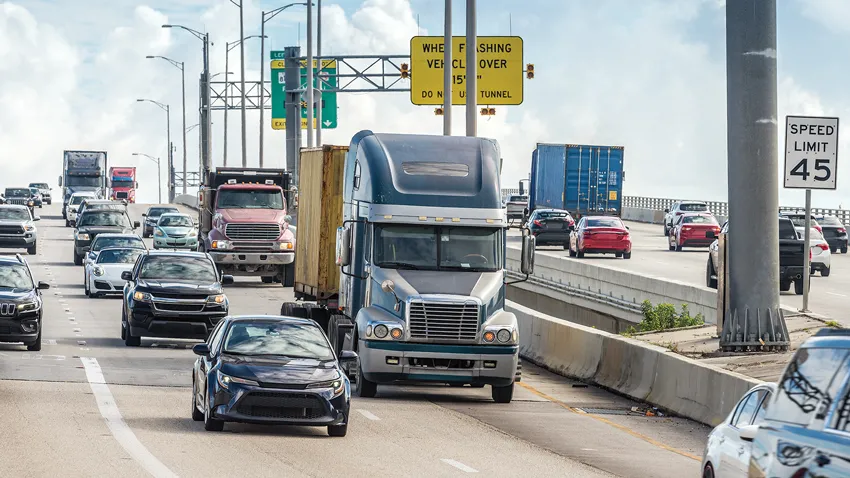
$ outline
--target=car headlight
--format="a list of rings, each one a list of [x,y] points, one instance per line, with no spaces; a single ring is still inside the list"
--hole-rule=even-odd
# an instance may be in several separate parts
[[[165,235],[165,234],[162,230],[158,229],[154,231],[154,236],[159,237],[164,237]]]
[[[211,246],[212,249],[230,249],[231,245],[230,241],[220,240],[215,240],[217,241],[212,241]]]
[[[259,386],[258,382],[255,381],[227,375],[217,370],[217,380],[220,386],[226,389],[229,389],[229,386],[234,383],[252,386]]]
[[[86,240],[84,241],[90,240],[90,235],[87,233],[78,233],[76,237],[79,240]]]
[[[96,276],[100,276],[104,275],[105,272],[103,268],[99,266],[98,266],[93,269],[93,274]]]
[[[151,295],[148,293],[144,292],[136,291],[133,295],[134,300],[142,302],[147,302],[151,301]]]
[[[34,205],[34,201],[33,200],[29,200],[31,201],[28,201],[28,206],[32,206]]]
[[[307,385],[306,389],[328,389],[332,390],[332,397],[335,397],[343,393],[345,386],[344,382],[342,378],[339,378],[334,380],[314,383]]]
[[[25,225],[24,228],[25,231],[29,232],[35,230],[35,226],[31,225]]]
[[[227,299],[226,300],[226,295],[222,294],[217,294],[219,295],[212,295],[208,297],[208,302],[211,302],[219,304],[223,304]]]
[[[18,309],[20,312],[24,312],[37,310],[41,307],[41,303],[38,299],[32,300],[34,301],[23,303],[18,305]]]

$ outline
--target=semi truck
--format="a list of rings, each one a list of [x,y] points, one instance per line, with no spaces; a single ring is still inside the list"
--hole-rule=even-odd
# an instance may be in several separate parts
[[[336,352],[354,350],[359,360],[347,370],[355,395],[372,398],[380,384],[419,382],[478,387],[491,386],[491,397],[497,402],[511,402],[515,382],[522,378],[518,355],[519,333],[516,315],[505,310],[507,219],[501,204],[500,174],[501,160],[497,141],[479,138],[375,133],[361,130],[348,145],[302,149],[299,186],[300,202],[294,292],[297,301],[282,303],[281,315],[311,318],[325,329]],[[533,266],[534,238],[524,231],[522,237],[521,272],[531,274]]]
[[[110,199],[117,200],[125,200],[129,203],[135,203],[135,196],[138,185],[136,181],[136,167],[110,167],[109,171],[110,185]]]
[[[208,173],[199,192],[199,249],[209,253],[223,274],[245,276],[260,276],[265,284],[280,281],[285,286],[292,286],[294,278],[295,238],[290,226],[292,219],[288,212],[288,206],[285,191],[289,191],[290,174],[284,170],[272,169],[217,168]]]
[[[103,151],[72,151],[66,150],[63,154],[63,171],[58,180],[58,184],[61,188],[63,202],[62,215],[67,221],[67,204],[72,194],[76,192],[91,191],[105,198],[107,185],[106,180],[107,153]]]
[[[622,211],[622,192],[625,173],[623,168],[624,150],[623,146],[605,146],[566,144],[546,144],[540,143],[533,152],[529,190],[529,199],[526,217],[536,209],[548,208],[567,210],[576,218],[586,215],[620,215]]]

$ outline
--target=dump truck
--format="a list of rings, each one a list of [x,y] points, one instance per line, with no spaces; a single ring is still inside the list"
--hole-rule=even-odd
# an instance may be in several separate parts
[[[490,387],[495,402],[509,403],[521,372],[518,355],[519,329],[515,315],[505,310],[507,219],[501,204],[500,174],[501,160],[497,141],[479,138],[389,134],[360,131],[349,145],[302,149],[299,187],[300,207],[296,241],[295,300],[281,305],[281,315],[311,318],[326,330],[335,351],[354,350],[360,358],[348,371],[356,396],[375,397],[379,385],[412,382]],[[534,238],[523,231],[521,269],[524,274],[532,273]]]

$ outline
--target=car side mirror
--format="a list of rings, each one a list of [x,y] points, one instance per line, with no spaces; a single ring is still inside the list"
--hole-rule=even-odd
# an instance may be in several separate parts
[[[41,220],[40,216],[35,216],[33,219],[33,221],[39,221]]]
[[[741,439],[748,442],[752,442],[756,436],[759,429],[759,425],[748,425],[741,427],[739,431],[739,435]]]
[[[715,231],[711,230],[707,231],[706,230],[705,237],[707,238],[716,239],[717,237]]]
[[[40,290],[46,290],[50,288],[50,286],[47,282],[41,281],[39,281],[37,285],[37,288]]]
[[[223,275],[221,279],[221,284],[224,285],[230,285],[234,283],[234,277],[231,275]]]
[[[669,208],[665,208],[664,211],[665,213],[669,213],[670,212]]]
[[[522,233],[523,235],[522,239],[521,262],[520,268],[522,273],[528,275],[532,275],[534,267],[535,251],[536,238],[530,234],[529,229],[523,229]]]
[[[121,274],[121,279],[127,281],[131,281],[133,277],[131,271],[123,271]]]
[[[147,217],[147,213],[143,213],[142,216],[143,217]]]
[[[133,224],[133,228],[135,229],[140,227],[140,222],[138,221],[134,221]]]
[[[203,356],[205,357],[210,355],[210,348],[207,343],[195,344],[192,349],[193,353],[199,356]]]
[[[350,244],[351,240],[350,229],[343,227],[337,227],[336,254],[336,264],[341,267],[348,266],[351,260],[351,249]]]
[[[341,362],[352,362],[356,361],[358,357],[357,353],[351,350],[344,350],[340,353],[339,360]]]

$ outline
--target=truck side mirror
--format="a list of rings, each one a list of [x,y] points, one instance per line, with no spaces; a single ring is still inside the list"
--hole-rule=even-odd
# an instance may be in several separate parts
[[[523,229],[521,257],[521,273],[528,275],[533,275],[535,253],[535,248],[536,238],[530,234],[529,229]]]
[[[348,266],[350,263],[350,244],[351,238],[350,233],[350,229],[343,227],[337,227],[336,254],[336,264],[341,267]]]
[[[292,216],[290,215],[285,215],[284,217],[284,221],[289,224],[292,224]]]
[[[62,187],[63,183],[63,178],[64,177],[60,176],[58,178],[58,186],[61,187]]]

